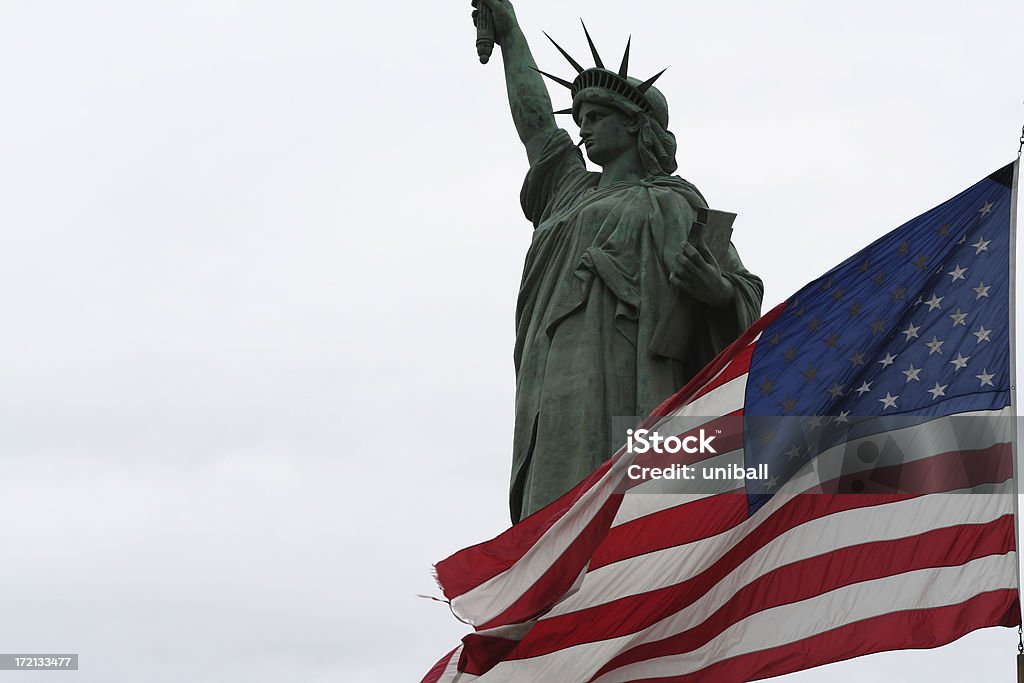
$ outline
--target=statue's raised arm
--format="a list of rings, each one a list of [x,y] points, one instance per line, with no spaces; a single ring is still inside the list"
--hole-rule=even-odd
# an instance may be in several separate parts
[[[475,8],[481,3],[492,12],[494,21],[495,41],[500,46],[511,113],[519,136],[526,148],[531,165],[539,155],[546,135],[556,128],[550,97],[540,75],[536,69],[536,64],[527,41],[519,25],[510,0],[472,0]],[[478,10],[474,10],[473,15],[476,22]]]

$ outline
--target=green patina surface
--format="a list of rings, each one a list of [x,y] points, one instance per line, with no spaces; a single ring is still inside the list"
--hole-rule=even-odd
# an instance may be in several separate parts
[[[511,515],[514,522],[540,509],[584,479],[621,446],[624,435],[615,431],[616,418],[646,415],[677,390],[760,315],[762,282],[745,269],[733,246],[718,260],[700,243],[695,247],[686,241],[698,209],[708,205],[696,187],[675,175],[675,137],[668,130],[668,106],[658,89],[646,86],[640,94],[618,84],[614,89],[593,85],[613,72],[585,70],[574,84],[573,110],[589,159],[603,169],[599,173],[587,171],[582,155],[566,131],[557,128],[548,94],[508,0],[482,0],[493,12],[496,42],[500,45],[512,117],[531,164],[520,196],[525,215],[535,227],[527,257],[516,312],[516,411],[510,496]],[[623,75],[622,81],[635,89],[641,82]]]

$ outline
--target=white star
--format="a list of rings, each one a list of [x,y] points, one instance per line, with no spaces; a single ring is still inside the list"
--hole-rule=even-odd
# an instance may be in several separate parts
[[[897,357],[887,353],[885,358],[877,362],[883,365],[883,367],[887,367],[892,364]]]
[[[965,368],[970,357],[966,357],[958,352],[957,357],[953,360],[949,362],[955,366],[955,371]]]
[[[940,386],[937,381],[935,385],[932,389],[926,391],[932,394],[933,400],[937,400],[938,396],[945,396],[945,390],[949,384]]]
[[[968,269],[966,268],[962,268],[957,264],[953,271],[946,273],[951,276],[953,282],[959,279],[960,280],[965,279],[964,276]]]
[[[826,391],[831,394],[833,398],[837,398],[843,394],[844,386],[846,385],[840,385],[837,383],[835,383]]]
[[[978,242],[971,245],[971,246],[976,248],[976,255],[988,250],[988,245],[991,240],[985,241],[983,237],[980,237]]]
[[[930,300],[925,302],[929,307],[929,311],[937,309],[941,309],[940,303],[944,297],[938,297],[937,294],[933,294],[933,296]]]
[[[920,381],[918,376],[922,368],[915,368],[912,362],[906,371],[901,371],[907,378],[907,384],[911,381]]]
[[[955,327],[958,325],[965,325],[965,319],[969,313],[963,313],[959,307],[956,312],[948,316],[953,320],[953,326]]]
[[[956,244],[957,246],[961,245],[965,243],[967,239],[967,234],[965,233]]]
[[[992,206],[993,208],[993,203],[986,201],[983,207],[979,209],[979,213],[984,216],[991,212]]]
[[[913,306],[917,306],[924,302],[923,297],[924,296],[918,296],[916,300],[912,303]]]
[[[933,336],[933,340],[924,344],[930,349],[929,356],[937,353],[942,355],[942,351],[941,348],[944,343],[944,340],[938,340],[937,336]]]
[[[790,461],[797,458],[801,455],[799,448],[794,444],[790,449],[785,452],[789,457]]]
[[[824,420],[819,416],[813,416],[804,422],[809,426],[813,428],[823,426]]]
[[[986,286],[982,280],[977,287],[972,289],[976,294],[976,300],[977,300],[983,297],[989,297],[988,292],[991,286],[991,285]]]
[[[861,386],[855,390],[860,396],[870,391],[870,387],[872,383],[864,381]]]
[[[847,411],[842,411],[839,415],[834,418],[837,423],[845,423],[849,422],[848,417],[850,410],[845,410]]]
[[[896,408],[896,401],[899,397],[899,395],[893,396],[887,391],[886,398],[878,399],[883,405],[883,410],[887,409],[891,407]]]
[[[778,481],[776,476],[772,476],[766,483],[766,489],[773,489],[777,487]]]
[[[916,338],[919,336],[918,333],[920,326],[914,326],[913,323],[910,323],[907,329],[900,332],[906,335],[906,341],[908,341],[912,338]]]
[[[981,382],[980,386],[994,386],[991,380],[995,376],[992,374],[988,374],[987,369],[983,369],[982,374],[974,376],[979,379]]]
[[[977,343],[981,343],[983,341],[990,342],[989,334],[993,331],[985,328],[981,324],[978,331],[971,333],[977,337]]]

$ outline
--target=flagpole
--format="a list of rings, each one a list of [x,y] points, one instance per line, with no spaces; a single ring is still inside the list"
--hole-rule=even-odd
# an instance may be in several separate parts
[[[1019,499],[1020,495],[1019,470],[1017,459],[1017,418],[1016,365],[1016,267],[1016,228],[1019,172],[1021,153],[1024,148],[1024,129],[1022,129],[1018,158],[1013,164],[1013,177],[1011,189],[1011,200],[1009,266],[1010,271],[1009,284],[1009,298],[1010,382],[1010,398],[1012,409],[1011,438],[1011,447],[1013,455],[1013,466],[1014,484],[1013,495],[1015,538],[1017,551],[1016,574],[1019,597],[1021,588],[1020,573],[1020,548]],[[1017,683],[1024,683],[1024,630],[1019,626],[1019,642],[1017,660]]]

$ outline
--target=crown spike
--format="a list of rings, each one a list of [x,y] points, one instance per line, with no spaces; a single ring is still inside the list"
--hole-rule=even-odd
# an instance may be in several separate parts
[[[548,39],[565,58],[573,67],[577,73],[581,73],[584,71],[584,67],[582,66],[574,59],[545,32],[543,32]]]
[[[605,68],[598,52],[582,19],[581,22],[584,31],[597,68]]]
[[[570,107],[571,108],[568,108],[552,112],[555,115],[568,114],[572,114],[574,110]]]
[[[667,69],[666,68],[656,74],[644,82],[636,86],[638,90],[642,93],[646,93],[651,87],[654,83]]]
[[[631,39],[631,35],[627,40],[627,44],[624,53],[621,64],[619,68],[618,74],[622,79],[627,79],[627,73]]]
[[[542,75],[562,85],[568,89],[572,90],[573,84],[565,80],[540,70],[535,67],[529,67],[541,75]]]

